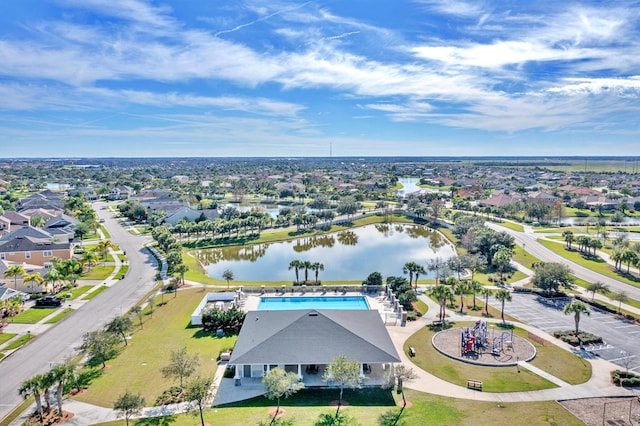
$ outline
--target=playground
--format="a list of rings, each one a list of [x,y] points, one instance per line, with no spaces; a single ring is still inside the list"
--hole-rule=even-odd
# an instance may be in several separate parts
[[[497,329],[493,327],[489,328],[486,322],[478,320],[475,324],[469,327],[445,329],[435,334],[432,340],[433,346],[441,353],[451,358],[474,364],[490,366],[513,366],[522,361],[529,361],[535,357],[536,353],[535,347],[525,339],[514,334],[512,330]]]

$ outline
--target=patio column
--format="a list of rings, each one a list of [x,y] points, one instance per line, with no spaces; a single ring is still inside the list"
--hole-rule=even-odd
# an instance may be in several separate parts
[[[298,364],[298,375],[301,380],[303,377],[302,375],[301,364]]]
[[[242,377],[243,365],[237,364],[235,366],[235,376],[234,378],[238,379]]]
[[[364,378],[364,366],[363,368],[364,364],[362,363],[360,363],[360,374],[359,374],[361,378]]]

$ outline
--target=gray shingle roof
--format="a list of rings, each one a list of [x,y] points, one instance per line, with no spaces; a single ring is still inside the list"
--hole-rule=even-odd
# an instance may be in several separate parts
[[[229,364],[329,364],[334,357],[343,355],[363,363],[391,363],[400,362],[399,357],[378,312],[373,310],[294,310],[290,311],[250,311],[247,315],[231,357]]]

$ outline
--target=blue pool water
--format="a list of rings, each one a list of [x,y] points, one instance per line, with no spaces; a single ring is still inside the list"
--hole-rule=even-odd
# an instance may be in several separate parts
[[[261,297],[258,307],[258,311],[265,310],[293,310],[316,309],[360,310],[368,310],[369,307],[365,297],[361,296],[340,296],[310,297],[303,296],[299,297]]]

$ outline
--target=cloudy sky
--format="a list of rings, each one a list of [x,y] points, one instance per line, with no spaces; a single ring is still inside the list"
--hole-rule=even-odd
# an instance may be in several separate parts
[[[640,155],[640,4],[636,1],[570,1],[336,0],[314,1],[261,0],[172,0],[5,0],[0,7],[0,157],[130,156],[329,156],[333,156],[404,155]]]

